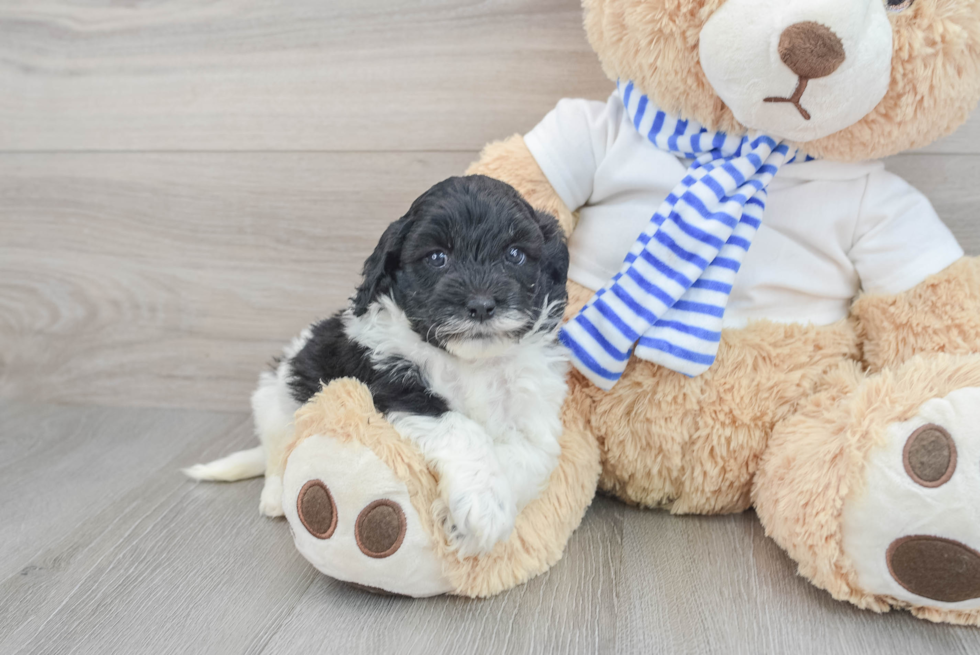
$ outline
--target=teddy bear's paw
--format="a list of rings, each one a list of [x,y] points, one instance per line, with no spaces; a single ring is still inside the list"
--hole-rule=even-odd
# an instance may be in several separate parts
[[[450,592],[452,588],[442,571],[442,565],[411,501],[406,484],[367,447],[355,441],[344,441],[320,434],[302,440],[290,455],[282,481],[282,506],[298,550],[318,569],[327,575],[373,591],[421,597]]]
[[[460,558],[483,555],[491,551],[497,543],[506,540],[513,530],[517,512],[507,479],[502,475],[489,475],[483,470],[467,470],[464,466],[443,477],[443,484],[446,490],[448,512],[444,520],[444,527],[452,547]]]
[[[281,476],[267,476],[265,480],[262,492],[260,498],[259,510],[262,515],[268,517],[278,517],[283,516],[282,498],[283,492],[282,480]]]
[[[913,419],[888,426],[885,443],[869,455],[863,482],[846,500],[843,513],[843,549],[852,561],[861,587],[873,594],[890,597],[913,606],[955,610],[980,610],[980,432],[980,388],[962,388],[945,397],[926,401]]]

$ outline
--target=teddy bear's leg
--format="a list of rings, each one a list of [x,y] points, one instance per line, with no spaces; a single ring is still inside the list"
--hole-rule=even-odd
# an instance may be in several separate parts
[[[846,363],[828,375],[821,390],[802,404],[798,412],[776,426],[756,479],[752,498],[767,532],[798,562],[800,573],[836,597],[879,612],[902,606],[929,620],[980,625],[980,437],[980,355],[917,355],[898,367],[867,376],[857,363]]]
[[[634,357],[620,381],[609,394],[589,387],[593,403],[590,426],[603,446],[604,463],[600,487],[631,503],[651,507],[663,507],[675,513],[724,513],[748,510],[753,479],[775,423],[791,413],[813,391],[829,369],[858,354],[853,329],[848,322],[822,327],[757,322],[742,330],[724,331],[717,361],[707,373],[693,379]]]
[[[425,509],[436,500],[435,483],[413,451],[405,446],[375,411],[368,389],[350,380],[340,380],[321,392],[296,412],[296,440],[287,450],[282,479],[283,508],[298,550],[318,569],[330,576],[375,591],[423,597],[452,591],[431,537],[435,532],[432,514]]]
[[[374,408],[369,390],[354,380],[335,380],[295,413],[296,440],[288,450],[283,478],[283,507],[298,550],[324,574],[376,591],[416,596],[450,593],[471,596],[486,596],[501,592],[545,571],[558,560],[571,533],[577,527],[594,494],[600,466],[598,444],[585,429],[581,407],[570,403],[565,408],[565,430],[561,438],[561,456],[544,492],[520,511],[510,538],[497,544],[485,557],[460,557],[447,538],[445,521],[447,513],[436,478],[413,443],[401,437]]]

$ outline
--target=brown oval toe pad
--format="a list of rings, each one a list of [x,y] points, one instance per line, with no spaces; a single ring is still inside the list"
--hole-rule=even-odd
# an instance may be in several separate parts
[[[903,451],[903,459],[906,472],[917,484],[929,488],[935,488],[943,485],[951,478],[956,468],[957,454],[955,443],[947,431],[938,425],[930,424],[921,427],[909,437]]]
[[[947,602],[958,602],[980,598],[980,553],[962,543],[949,539],[924,535],[916,535],[896,539],[888,548],[886,558],[890,574],[900,585],[912,593],[933,600]]]
[[[320,539],[327,539],[331,537],[337,527],[337,510],[336,505],[326,485],[321,480],[309,480],[301,489],[297,499],[297,512],[300,520],[306,529],[314,536]]]
[[[357,518],[355,526],[355,538],[358,546],[364,554],[374,558],[385,558],[395,553],[401,545],[404,539],[407,527],[405,516],[401,507],[392,500],[382,499],[373,502],[363,509]]]

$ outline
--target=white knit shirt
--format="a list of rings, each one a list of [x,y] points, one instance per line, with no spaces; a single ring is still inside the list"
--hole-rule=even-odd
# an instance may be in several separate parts
[[[931,274],[939,272],[964,255],[949,229],[940,220],[926,197],[877,162],[850,164],[816,161],[784,166],[770,186],[765,217],[735,282],[724,320],[725,327],[739,327],[757,319],[825,325],[847,317],[852,300],[860,291],[896,293],[912,288]],[[684,176],[690,163],[653,146],[643,139],[626,117],[621,100],[614,93],[607,102],[563,99],[525,138],[528,147],[563,202],[581,218],[569,242],[571,260],[569,279],[597,291],[621,269],[625,256],[660,204]]]

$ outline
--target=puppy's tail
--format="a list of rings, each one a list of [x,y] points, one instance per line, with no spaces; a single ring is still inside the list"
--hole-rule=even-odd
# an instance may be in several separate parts
[[[237,452],[206,464],[198,464],[181,470],[184,474],[193,479],[201,481],[235,481],[259,476],[264,474],[266,466],[266,460],[265,449],[261,445],[254,448]]]

